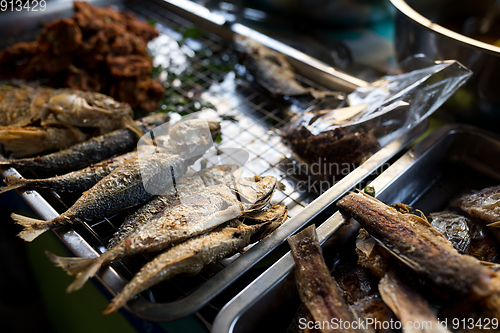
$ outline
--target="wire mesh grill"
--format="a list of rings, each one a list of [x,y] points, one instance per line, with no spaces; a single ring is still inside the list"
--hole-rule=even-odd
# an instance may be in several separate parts
[[[154,2],[142,1],[134,1],[124,4],[125,8],[137,14],[141,19],[154,20],[161,35],[149,45],[156,65],[162,65],[159,71],[159,77],[166,85],[166,98],[160,106],[161,111],[173,111],[183,115],[197,111],[214,112],[221,116],[222,140],[217,148],[232,147],[242,147],[249,153],[249,160],[243,167],[244,171],[242,176],[267,175],[276,177],[284,186],[276,190],[271,203],[284,203],[288,208],[290,217],[296,215],[299,211],[316,198],[317,194],[302,192],[297,184],[300,180],[286,170],[296,162],[291,158],[292,152],[282,141],[279,135],[279,129],[290,121],[293,115],[315,105],[318,101],[308,97],[284,99],[271,96],[254,82],[251,76],[239,62],[239,54],[234,45],[215,35],[200,30],[191,22],[169,12]],[[225,267],[230,260],[225,260],[212,265],[196,276],[170,279],[142,294],[154,302],[171,302],[187,296],[209,278]],[[75,231],[81,235],[98,252],[103,253],[108,243],[128,212],[124,212],[94,224],[85,222],[74,227]],[[142,255],[121,259],[111,265],[125,278],[129,280],[152,256]],[[76,198],[66,196],[61,197],[53,192],[51,203],[60,212],[66,210]],[[299,83],[321,90],[327,90],[308,80],[299,77]]]

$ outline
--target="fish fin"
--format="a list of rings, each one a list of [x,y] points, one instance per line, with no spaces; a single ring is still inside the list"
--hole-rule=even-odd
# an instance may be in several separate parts
[[[11,217],[18,224],[19,224],[25,228],[17,235],[24,240],[30,242],[47,230],[51,228],[49,224],[41,226],[40,228],[39,224],[47,221],[45,221],[24,216],[13,213],[12,212]]]
[[[29,183],[28,182],[25,178],[21,177],[17,177],[10,175],[8,175],[5,179],[5,181],[7,185],[4,187],[0,188],[0,194],[19,188],[27,185]]]
[[[122,118],[122,124],[124,128],[127,128],[137,135],[139,138],[143,136],[144,134],[144,132],[142,130],[130,116],[126,116]]]
[[[312,225],[298,233],[294,235],[287,238],[287,240],[291,248],[293,248],[297,246],[301,239],[308,237],[312,239],[313,241],[317,242],[318,238],[315,226],[313,225]]]

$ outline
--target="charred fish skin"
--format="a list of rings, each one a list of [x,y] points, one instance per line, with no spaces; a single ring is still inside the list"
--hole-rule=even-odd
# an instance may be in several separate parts
[[[122,240],[109,251],[96,258],[65,258],[52,256],[51,260],[59,266],[64,268],[70,275],[77,274],[75,281],[68,288],[67,292],[80,289],[87,280],[94,275],[101,266],[119,258],[145,252],[160,251],[167,247],[208,231],[230,220],[242,215],[245,206],[238,200],[234,192],[225,185],[211,186],[184,198],[181,203],[163,211],[153,217],[146,223],[140,225],[127,237]],[[276,184],[276,179],[272,177],[262,177],[262,187],[269,188],[268,182]],[[261,194],[267,197],[268,193]],[[274,187],[270,190],[274,192]]]
[[[394,253],[423,278],[434,283],[435,285],[472,299],[479,299],[493,293],[493,288],[491,284],[492,271],[482,266],[475,258],[459,254],[453,247],[451,243],[433,229],[423,224],[419,221],[415,222],[411,215],[403,214],[372,197],[359,193],[351,193],[338,201],[337,205],[341,211],[356,219],[368,232],[388,249]]]
[[[178,156],[159,153],[149,156],[147,161],[143,161],[145,169],[140,170],[138,158],[130,158],[121,166],[116,169],[83,194],[66,212],[51,220],[47,221],[36,220],[15,214],[11,214],[14,220],[25,228],[18,236],[30,242],[40,234],[49,229],[83,221],[90,221],[103,218],[113,213],[127,208],[136,206],[151,199],[154,195],[147,191],[144,186],[143,177],[144,172],[156,173],[163,181],[156,184],[158,188],[168,189],[172,184],[172,172],[180,177],[185,173],[186,169],[185,161]]]
[[[325,263],[314,226],[310,226],[301,232],[287,239],[295,262],[295,271],[297,288],[303,305],[312,320],[322,322],[331,322],[334,318],[349,322],[355,322],[357,318],[343,298],[343,294],[339,287],[332,277]],[[336,332],[330,326],[321,332]],[[355,330],[350,328],[342,331],[345,332],[359,332],[362,330]]]
[[[156,257],[150,262],[145,265],[112,301],[104,312],[105,315],[113,312],[122,307],[125,303],[136,295],[152,286],[181,273],[197,274],[207,265],[216,261],[235,254],[240,251],[250,243],[251,236],[257,232],[263,224],[248,226],[240,222],[232,222],[227,226],[203,235],[188,240],[180,244],[169,249]]]
[[[36,173],[51,174],[65,172],[69,172],[81,169],[116,155],[122,155],[134,149],[137,143],[137,135],[127,128],[123,128],[93,138],[60,151],[53,153],[33,158],[13,159],[0,159],[0,166],[9,166],[21,169],[30,169]],[[167,114],[159,114],[146,117],[151,119],[138,120],[136,123],[142,130],[147,131],[168,121],[169,117]]]

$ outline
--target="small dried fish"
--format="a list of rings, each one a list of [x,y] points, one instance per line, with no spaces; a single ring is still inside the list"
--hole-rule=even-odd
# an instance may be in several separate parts
[[[276,179],[272,177],[262,177],[256,183],[246,179],[240,179],[233,189],[225,185],[221,185],[205,188],[183,199],[181,203],[161,212],[150,219],[147,223],[143,223],[139,226],[128,236],[110,250],[95,258],[63,258],[52,255],[51,260],[59,266],[66,270],[70,275],[77,274],[75,281],[67,288],[68,292],[81,288],[86,281],[95,274],[101,266],[119,258],[143,252],[159,251],[169,246],[180,242],[188,238],[199,235],[243,214],[246,210],[263,208],[269,201],[276,186]],[[254,203],[246,202],[245,197],[252,197],[257,199]]]
[[[8,166],[21,169],[29,169],[37,173],[41,173],[50,174],[68,172],[78,170],[99,162],[116,155],[124,154],[132,150],[136,147],[138,137],[132,130],[125,128],[116,130],[74,145],[66,149],[53,153],[34,158],[12,159],[0,159],[0,166]],[[134,123],[144,131],[148,131],[168,121],[170,116],[162,113],[142,118]]]
[[[67,89],[53,89],[42,87],[33,88],[26,86],[19,87],[4,86],[0,88],[0,143],[17,157],[31,156],[49,150],[62,149],[82,141],[93,135],[100,135],[124,126],[132,121],[133,112],[129,104],[118,102],[108,96],[98,93]],[[91,135],[82,132],[85,127],[87,133],[91,130]]]
[[[339,332],[329,325],[334,320],[341,320],[345,322],[353,323],[357,320],[357,316],[346,303],[343,297],[342,292],[336,282],[332,278],[324,261],[321,249],[314,226],[310,226],[301,232],[287,239],[292,251],[295,262],[295,268],[296,282],[300,297],[307,314],[310,319],[316,323],[320,323],[320,332]],[[340,330],[343,332],[359,332],[363,331],[362,329],[356,330],[351,327]]]
[[[119,309],[129,300],[139,293],[160,282],[171,278],[181,273],[196,274],[200,272],[206,265],[234,254],[240,251],[250,243],[250,239],[257,231],[263,227],[263,224],[248,226],[240,222],[232,222],[227,226],[203,235],[188,240],[175,246],[156,257],[144,266],[124,288],[111,302],[104,312],[104,314],[109,314]]]
[[[474,193],[466,195],[457,200],[456,204],[464,211],[468,213],[470,216],[482,219],[490,225],[488,226],[500,227],[500,185],[496,186],[490,187]]]
[[[395,209],[384,204],[376,199],[362,193],[351,193],[341,199],[337,204],[341,211],[353,217],[379,242],[424,279],[432,282],[437,286],[443,287],[448,290],[473,299],[478,299],[488,296],[494,291],[491,281],[492,271],[484,267],[473,257],[461,255],[453,248],[452,244],[433,228],[421,222],[422,219],[410,214],[402,214]]]
[[[394,312],[401,322],[404,333],[448,333],[451,332],[440,324],[437,317],[430,307],[426,300],[419,294],[398,275],[395,270],[390,269],[380,282],[379,287],[380,293],[385,303]]]
[[[155,195],[145,190],[143,179],[146,174],[154,174],[157,181],[156,188],[168,190],[172,185],[174,177],[182,177],[186,170],[186,162],[177,155],[158,153],[143,158],[141,162],[136,157],[126,160],[124,164],[114,170],[81,196],[68,210],[52,220],[44,221],[26,217],[14,213],[10,216],[25,229],[19,233],[20,237],[27,241],[31,241],[47,230],[65,225],[104,218],[114,213],[127,208],[136,206],[149,200]],[[140,169],[140,163],[142,163],[142,169]]]

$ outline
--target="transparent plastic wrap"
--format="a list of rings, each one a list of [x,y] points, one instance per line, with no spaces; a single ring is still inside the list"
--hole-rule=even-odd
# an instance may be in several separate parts
[[[331,110],[308,110],[283,129],[282,136],[303,161],[309,177],[314,176],[327,183],[326,189],[334,184],[381,148],[403,133],[421,122],[436,110],[472,75],[471,71],[456,61],[439,61],[430,66],[399,75],[386,76],[366,87],[361,87],[349,94],[343,107]],[[413,61],[422,61],[416,56]]]

